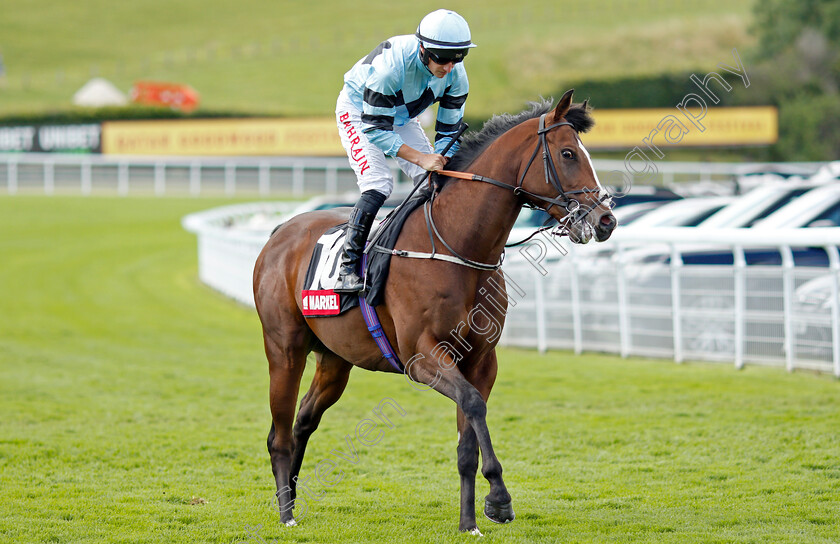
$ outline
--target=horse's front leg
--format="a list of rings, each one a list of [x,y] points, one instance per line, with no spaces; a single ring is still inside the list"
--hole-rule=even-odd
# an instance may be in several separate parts
[[[469,382],[455,365],[448,354],[435,349],[436,344],[428,340],[418,342],[418,353],[436,355],[420,358],[416,357],[412,359],[406,369],[407,376],[415,382],[428,385],[440,393],[454,400],[468,425],[464,426],[459,447],[459,471],[462,485],[462,511],[460,529],[470,531],[475,528],[474,501],[474,465],[470,461],[475,450],[474,440],[481,452],[482,474],[490,484],[490,492],[485,499],[485,515],[492,521],[499,523],[507,523],[514,519],[511,498],[502,478],[502,466],[494,452],[486,420],[486,401],[480,392]],[[464,504],[472,494],[472,507]],[[472,484],[467,482],[472,473]],[[463,487],[464,483],[468,483],[466,491]],[[470,430],[474,433],[473,438],[469,434]],[[463,452],[463,473],[461,471]],[[464,512],[465,506],[469,509]]]
[[[475,481],[479,458],[479,449],[476,435],[460,407],[457,411],[458,440],[458,467],[460,478],[460,486],[461,496],[459,529],[464,532],[470,532],[477,535],[481,534],[477,527],[475,515]],[[461,371],[465,378],[478,390],[485,402],[487,402],[497,374],[497,362],[495,350],[488,353],[478,364],[462,365]]]
[[[460,478],[460,515],[459,530],[481,536],[480,532],[477,527],[475,508],[475,487],[479,456],[479,450],[476,435],[461,409],[458,407],[457,414],[458,438],[457,457],[457,465]]]
[[[496,363],[495,354],[492,354],[492,377],[488,383],[483,383],[483,377],[475,385],[482,388],[480,404],[472,397],[473,406],[470,411],[464,410],[464,414],[470,428],[475,434],[482,458],[482,474],[490,484],[490,492],[485,498],[485,505],[484,512],[486,517],[496,523],[508,523],[514,520],[515,516],[512,506],[512,500],[502,478],[502,467],[493,449],[486,420],[486,402],[495,379],[496,369]],[[465,442],[465,450],[469,446],[469,442]]]

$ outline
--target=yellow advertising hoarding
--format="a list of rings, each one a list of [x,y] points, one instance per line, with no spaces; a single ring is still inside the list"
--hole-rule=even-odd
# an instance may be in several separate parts
[[[344,151],[339,140],[335,119],[327,118],[299,119],[224,119],[104,122],[102,132],[102,152],[106,154],[135,155],[176,155],[197,156],[212,155],[216,156],[235,155],[274,156],[280,155],[301,156],[343,155]]]
[[[334,118],[288,119],[258,119],[225,119],[104,122],[102,129],[102,152],[106,154],[141,155],[229,156],[234,155],[275,156],[344,156]],[[630,149],[637,146],[690,146],[765,145],[774,143],[778,136],[778,115],[775,107],[690,108],[684,109],[677,108],[649,109],[597,109],[592,112],[596,122],[592,130],[581,138],[589,149]]]
[[[778,137],[778,115],[775,107],[709,107],[705,109],[689,107],[688,108],[638,109],[593,109],[595,127],[581,138],[587,148],[600,149],[625,149],[637,146],[646,147],[649,143],[658,146],[691,146],[696,147],[738,145],[766,145],[775,143]]]

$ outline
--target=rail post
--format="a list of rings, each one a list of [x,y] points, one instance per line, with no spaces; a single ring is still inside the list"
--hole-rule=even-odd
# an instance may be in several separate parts
[[[734,292],[735,300],[734,308],[735,330],[735,359],[734,363],[736,369],[742,369],[744,365],[744,341],[745,331],[746,291],[746,261],[742,245],[737,245],[733,247],[734,263]]]
[[[676,363],[682,363],[684,360],[683,356],[682,325],[681,291],[680,278],[683,262],[675,243],[670,243],[671,257],[670,269],[671,283],[672,322],[673,334],[674,358]]]

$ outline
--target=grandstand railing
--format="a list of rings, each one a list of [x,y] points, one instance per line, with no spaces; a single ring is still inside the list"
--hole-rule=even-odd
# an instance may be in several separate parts
[[[222,158],[214,157],[119,156],[83,154],[28,153],[24,154],[0,154],[0,193],[82,194],[150,195],[163,196],[170,195],[251,196],[333,194],[356,189],[356,178],[346,158],[334,157],[271,157],[261,158],[239,157]],[[396,179],[401,180],[401,171],[394,165]]]
[[[355,177],[346,157],[268,157],[260,158],[238,157],[156,157],[42,153],[0,153],[0,193],[82,194],[152,195],[271,196],[284,195],[333,194],[356,189]],[[642,178],[627,169],[623,160],[594,160],[595,165],[604,183],[621,188],[633,183],[666,185],[683,181],[702,182],[737,181],[744,174],[768,172],[807,176],[816,171],[822,163],[707,163],[661,162],[655,164],[656,173]],[[395,165],[393,171],[397,181],[406,179]]]
[[[533,244],[543,244],[545,251],[523,248],[524,254],[511,249],[502,271],[518,288],[509,290],[509,309],[500,344],[513,346],[617,353],[625,357],[636,356],[729,362],[741,369],[746,363],[830,372],[840,378],[840,257],[836,246],[840,245],[840,228],[761,231],[749,229],[706,230],[686,228],[616,230],[612,239],[598,247],[615,249],[615,258],[593,259],[589,245],[578,247],[563,240],[560,247],[537,238]],[[251,233],[228,228],[233,219],[251,214],[278,212],[268,203],[220,208],[184,217],[183,226],[198,236],[199,274],[203,282],[243,303],[254,306],[251,279],[254,263],[268,236],[267,232]],[[681,254],[701,243],[731,248],[734,253],[734,265],[682,265]],[[666,244],[671,264],[638,265],[622,262],[624,252],[638,245]],[[804,305],[797,297],[797,289],[809,280],[830,275],[830,294],[826,304]],[[747,266],[743,249],[758,246],[779,248],[783,261],[782,266]],[[792,256],[792,247],[825,247],[830,267],[798,267]]]

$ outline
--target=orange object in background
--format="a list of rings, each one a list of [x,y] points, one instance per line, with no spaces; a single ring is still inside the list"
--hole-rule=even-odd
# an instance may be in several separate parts
[[[184,84],[157,82],[144,82],[135,82],[130,91],[131,101],[135,103],[146,105],[164,106],[188,113],[196,109],[199,104],[200,98],[197,92],[188,85]]]

